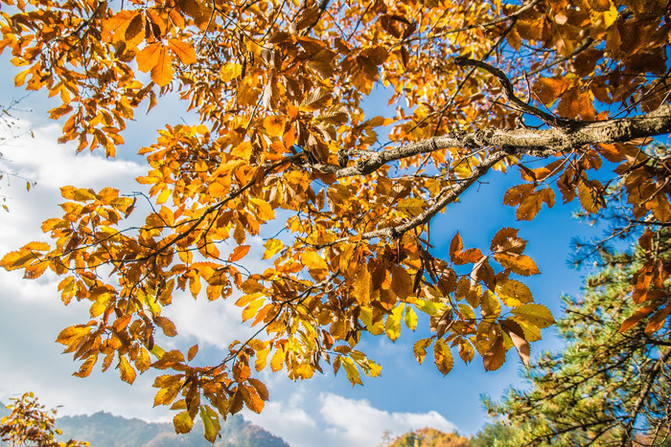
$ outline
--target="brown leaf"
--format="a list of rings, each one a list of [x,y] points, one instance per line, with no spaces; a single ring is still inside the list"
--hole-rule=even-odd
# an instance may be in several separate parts
[[[489,371],[497,370],[505,361],[506,351],[503,337],[499,334],[488,351],[483,355],[483,363],[486,370]]]

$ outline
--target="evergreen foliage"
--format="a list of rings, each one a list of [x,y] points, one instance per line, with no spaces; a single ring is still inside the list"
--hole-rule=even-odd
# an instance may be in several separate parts
[[[579,298],[564,297],[565,315],[558,323],[559,335],[567,342],[564,350],[557,353],[546,353],[525,372],[533,387],[528,391],[512,390],[500,404],[487,403],[491,412],[507,418],[517,435],[499,445],[597,446],[664,445],[671,444],[668,435],[671,425],[671,389],[669,369],[671,362],[671,327],[663,318],[657,323],[650,317],[639,318],[641,308],[628,297],[633,284],[637,284],[641,275],[641,266],[655,256],[657,265],[668,264],[671,251],[671,231],[662,225],[655,231],[646,230],[633,254],[601,252],[602,268],[586,280],[583,295]],[[665,301],[664,306],[669,307],[669,283],[665,280],[662,287],[657,287],[649,301]],[[644,257],[640,244],[649,246]]]

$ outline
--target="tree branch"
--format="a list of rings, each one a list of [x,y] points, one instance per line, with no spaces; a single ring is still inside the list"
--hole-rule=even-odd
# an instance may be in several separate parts
[[[484,70],[497,77],[504,88],[506,99],[510,101],[518,107],[525,113],[533,115],[541,119],[547,124],[559,127],[569,127],[575,125],[576,123],[553,115],[530,105],[520,99],[515,95],[513,85],[503,71],[493,66],[482,61],[463,57],[459,57],[455,59],[455,64],[459,66],[473,66]]]
[[[334,174],[338,177],[346,177],[369,174],[388,163],[417,155],[455,147],[470,148],[484,148],[488,147],[499,148],[511,155],[530,155],[538,157],[547,157],[560,152],[567,152],[588,144],[624,142],[639,138],[652,137],[671,133],[671,106],[665,104],[655,111],[641,116],[583,123],[571,128],[529,129],[531,128],[505,129],[491,128],[475,132],[465,132],[457,131],[441,136],[431,138],[418,142],[377,152],[369,152],[367,160],[362,160],[351,166],[343,167],[333,164],[310,164],[313,168],[321,172]]]

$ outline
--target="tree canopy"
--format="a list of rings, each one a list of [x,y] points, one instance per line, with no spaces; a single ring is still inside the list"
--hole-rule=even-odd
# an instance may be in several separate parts
[[[61,430],[55,428],[55,418],[57,411],[55,409],[47,410],[38,401],[33,393],[27,392],[19,398],[12,398],[10,403],[6,408],[12,412],[0,419],[0,440],[8,442],[11,447],[25,446],[44,447],[85,447],[91,445],[87,442],[76,441],[71,439],[65,442],[57,442],[54,437],[62,434]]]
[[[522,180],[501,197],[504,205],[515,207],[518,220],[531,220],[546,206],[578,200],[586,213],[597,213],[608,205],[604,197],[607,185],[623,180],[630,232],[638,225],[667,223],[671,217],[668,156],[650,138],[671,132],[668,92],[669,6],[666,0],[531,0],[526,2],[445,0],[320,0],[243,0],[234,2],[191,0],[2,0],[0,48],[22,69],[14,83],[61,100],[49,115],[63,123],[61,142],[76,141],[79,150],[103,150],[111,158],[122,143],[126,122],[167,96],[178,97],[199,117],[196,125],[169,123],[159,131],[156,143],[138,150],[147,159],[148,173],[136,180],[150,189],[148,198],[107,187],[97,191],[64,185],[62,214],[41,224],[52,242],[34,241],[2,258],[3,268],[24,270],[26,278],[36,278],[49,270],[62,277],[58,288],[66,306],[72,299],[90,302],[90,320],[64,329],[57,339],[82,364],[76,375],[86,377],[99,361],[104,371],[114,364],[127,383],[150,368],[166,371],[156,379],[155,405],[172,405],[176,431],[188,432],[199,414],[208,439],[215,440],[221,417],[247,408],[260,412],[269,393],[254,371],[285,369],[291,379],[307,379],[327,365],[359,384],[361,374],[377,376],[382,368],[357,347],[363,333],[398,339],[402,325],[414,331],[420,316],[430,324],[431,336],[417,339],[413,350],[420,364],[431,349],[435,366],[445,375],[452,369],[454,353],[467,363],[479,355],[488,371],[499,368],[512,347],[527,364],[531,343],[555,320],[546,307],[535,302],[523,279],[540,271],[525,251],[527,241],[513,228],[500,228],[488,247],[465,247],[458,232],[444,257],[431,246],[431,221],[438,213],[449,212],[465,191],[483,181],[490,170],[519,172]],[[177,336],[177,327],[161,313],[182,290],[207,300],[236,299],[243,318],[259,329],[253,338],[234,342],[218,364],[193,364],[198,348],[164,351],[161,335]],[[671,306],[656,292],[668,276],[668,264],[650,261],[641,267],[632,297],[653,333],[667,319]],[[246,271],[240,264],[249,252],[249,239],[277,226],[281,215],[290,235],[267,238],[263,258],[269,261],[265,271]],[[364,101],[376,86],[390,93],[389,108],[365,114]],[[152,207],[145,215],[135,202],[147,199]]]

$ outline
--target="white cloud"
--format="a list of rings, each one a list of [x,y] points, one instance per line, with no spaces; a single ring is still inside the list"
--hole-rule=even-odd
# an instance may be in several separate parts
[[[342,438],[342,445],[359,446],[373,446],[380,440],[384,432],[388,431],[393,435],[399,435],[408,431],[426,427],[432,427],[447,432],[456,430],[455,425],[448,421],[436,411],[430,411],[426,413],[392,412],[381,410],[374,407],[366,400],[357,400],[349,399],[330,393],[320,395],[321,405],[321,415],[328,426],[326,433],[330,436]]]
[[[457,427],[436,411],[430,411],[423,413],[399,412],[390,412],[373,407],[368,400],[351,399],[331,393],[321,393],[313,400],[306,399],[307,393],[296,383],[299,391],[285,402],[271,400],[260,415],[245,412],[245,417],[281,437],[295,447],[308,447],[318,445],[322,447],[336,447],[345,445],[351,447],[374,447],[387,431],[394,437],[409,431],[427,427],[432,427],[445,432],[456,431]]]

